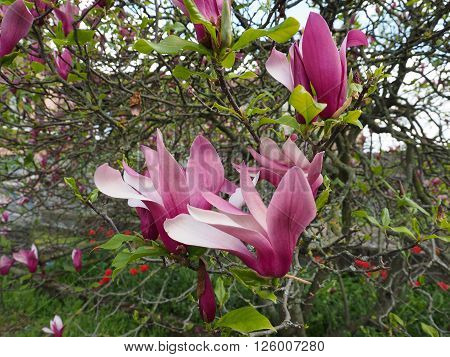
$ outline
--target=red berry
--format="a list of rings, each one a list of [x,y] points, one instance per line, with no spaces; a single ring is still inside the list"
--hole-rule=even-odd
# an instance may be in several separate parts
[[[122,232],[124,233],[122,234],[127,235],[132,235],[132,231],[128,230],[126,230]]]
[[[423,251],[421,247],[417,245],[414,246],[410,249],[411,253],[415,254],[419,254]]]
[[[109,229],[106,233],[106,237],[110,238],[111,237],[114,235],[114,231],[111,229]]]
[[[141,264],[139,268],[141,272],[145,272],[149,270],[149,266],[147,264],[143,264],[142,266]]]
[[[135,268],[131,268],[129,271],[129,273],[133,276],[134,276],[138,274],[138,270]]]
[[[91,236],[95,235],[96,233],[97,232],[93,229],[91,229],[88,231],[88,235]]]
[[[107,276],[111,276],[113,272],[111,268],[107,268],[105,271],[104,275]]]

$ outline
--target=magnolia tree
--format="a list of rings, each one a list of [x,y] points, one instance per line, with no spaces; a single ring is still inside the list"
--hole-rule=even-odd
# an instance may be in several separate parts
[[[448,68],[445,36],[448,25],[444,5],[425,1],[383,2],[264,2],[220,0],[140,1],[29,1],[3,1],[0,42],[2,133],[0,137],[2,170],[2,252],[0,271],[9,290],[28,272],[27,284],[104,301],[122,296],[135,301],[138,329],[159,323],[175,334],[192,329],[192,321],[204,320],[205,325],[195,333],[221,333],[307,335],[309,322],[328,319],[319,311],[322,296],[337,293],[342,304],[341,324],[327,331],[331,335],[367,332],[370,324],[381,334],[446,334],[440,303],[425,288],[447,290],[448,259],[445,252],[448,233],[445,163],[448,108],[443,107]],[[26,223],[38,218],[34,225],[62,226],[79,235],[88,234],[91,240],[25,239]],[[85,283],[70,289],[57,283],[54,261],[71,259],[73,273],[86,277]],[[427,306],[413,321],[405,321],[394,311],[418,290]],[[366,312],[352,311],[352,288],[343,280],[349,277],[371,288]],[[93,266],[103,261],[109,266],[100,282],[88,283]],[[57,314],[43,332],[61,337],[65,326]],[[126,274],[150,274],[132,289],[123,283]],[[150,293],[148,284],[163,276],[162,290]],[[179,302],[187,306],[187,316],[175,310]],[[387,153],[385,142],[394,144]]]

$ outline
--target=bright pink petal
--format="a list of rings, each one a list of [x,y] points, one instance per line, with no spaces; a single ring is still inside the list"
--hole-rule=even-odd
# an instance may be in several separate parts
[[[308,92],[311,92],[310,83],[309,79],[306,72],[303,62],[299,47],[297,42],[291,46],[289,51],[290,63],[292,76],[294,85],[293,84],[293,88],[301,84]]]
[[[282,150],[285,155],[291,160],[294,165],[303,169],[307,169],[308,168],[310,164],[308,160],[304,154],[298,147],[289,137],[283,145]]]
[[[159,204],[163,204],[162,200],[159,194],[153,184],[152,180],[148,176],[141,175],[128,166],[125,161],[123,161],[124,173],[123,178],[125,182],[137,191],[143,195],[149,198],[149,200],[153,201]]]
[[[159,190],[158,186],[159,178],[159,162],[158,155],[157,151],[154,150],[143,145],[141,147],[142,152],[143,152],[149,174],[156,189]]]
[[[267,137],[262,137],[260,141],[260,144],[259,153],[263,156],[271,160],[276,161],[283,165],[289,166],[291,164],[288,159],[279,147],[276,142],[275,142],[271,139]]]
[[[293,91],[294,87],[294,83],[293,78],[291,73],[291,69],[289,61],[286,56],[286,55],[273,48],[271,54],[268,59],[266,63],[266,68],[269,74],[275,79],[286,87],[289,91]]]
[[[347,94],[347,67],[346,50],[351,47],[358,46],[368,46],[368,41],[366,35],[360,30],[355,29],[349,31],[343,41],[340,48],[339,53],[342,69],[342,73],[341,86],[339,96],[339,107],[345,102]]]
[[[292,254],[299,236],[304,230],[309,225],[316,215],[316,207],[314,198],[312,194],[310,186],[303,171],[297,167],[292,167],[283,178],[273,196],[268,208],[267,216],[268,226],[268,235],[280,263],[277,274],[286,274],[289,270],[292,259]]]
[[[239,209],[230,203],[219,196],[215,194],[207,192],[203,192],[203,197],[212,205],[221,211],[227,213],[237,215],[247,215],[247,213],[243,212]]]
[[[321,153],[316,154],[308,169],[308,181],[311,185],[316,182],[316,181],[321,174],[322,169],[324,152],[319,152]]]
[[[309,78],[317,94],[317,101],[321,103],[326,103],[327,107],[320,115],[325,118],[331,117],[338,108],[339,94],[341,86],[342,76],[342,70],[340,57],[338,51],[326,22],[318,13],[311,12],[307,21],[302,40],[302,46],[303,62]]]

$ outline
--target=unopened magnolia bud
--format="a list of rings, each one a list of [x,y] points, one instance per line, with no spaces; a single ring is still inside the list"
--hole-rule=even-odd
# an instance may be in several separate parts
[[[221,32],[221,48],[226,48],[230,47],[233,39],[232,33],[231,14],[231,0],[224,0],[222,8],[221,25],[220,34]]]

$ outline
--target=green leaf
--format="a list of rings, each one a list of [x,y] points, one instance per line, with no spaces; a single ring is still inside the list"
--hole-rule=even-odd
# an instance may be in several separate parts
[[[95,32],[94,30],[80,29],[76,29],[70,33],[67,38],[68,45],[69,44],[77,44],[83,45],[89,42],[94,38]]]
[[[319,103],[315,101],[310,93],[302,86],[298,85],[290,95],[289,102],[296,110],[299,113],[303,116],[307,124],[308,124],[321,112],[325,109],[326,105],[325,103]]]
[[[383,226],[389,226],[389,225],[391,221],[389,212],[388,208],[383,208],[381,215],[381,221]]]
[[[263,278],[251,269],[241,268],[236,268],[236,267],[229,270],[239,283],[240,283],[245,287],[249,289],[263,299],[267,299],[272,301],[275,303],[277,299],[274,293],[270,290],[272,287],[272,279]]]
[[[12,52],[12,53],[6,55],[0,58],[0,67],[4,66],[8,66],[12,64],[14,60],[17,56],[20,53],[16,52]]]
[[[236,52],[232,51],[228,53],[222,61],[221,64],[224,68],[232,68],[235,62],[235,53]]]
[[[185,80],[189,79],[192,74],[192,72],[188,69],[180,65],[178,65],[173,69],[172,73],[176,78],[180,79]]]
[[[423,331],[427,334],[432,337],[438,337],[440,336],[438,330],[432,326],[426,324],[421,322],[421,327]]]
[[[394,321],[397,325],[399,325],[405,328],[406,326],[405,322],[397,315],[393,313],[389,313],[389,318],[391,321],[391,325]]]
[[[320,211],[322,207],[324,207],[327,202],[328,202],[329,196],[331,189],[328,188],[323,191],[322,191],[316,200],[316,203],[317,211]]]
[[[267,36],[273,40],[278,43],[282,43],[288,41],[296,32],[297,34],[300,24],[295,18],[289,17],[281,24],[270,29],[253,29],[251,28],[245,31],[240,37],[237,42],[233,45],[232,49],[236,51],[241,49],[245,47],[255,40],[262,37]]]
[[[255,125],[258,127],[262,125],[269,124],[276,124],[285,125],[290,127],[298,131],[300,131],[300,125],[294,117],[288,115],[284,115],[284,116],[280,118],[277,120],[269,118],[263,118]]]
[[[342,120],[346,123],[357,126],[362,130],[363,129],[363,125],[362,124],[359,120],[360,115],[361,117],[362,111],[360,110],[354,110],[348,112],[344,115],[342,116]]]
[[[126,235],[118,233],[119,234],[116,234],[109,240],[103,244],[99,246],[101,248],[107,250],[114,250],[120,248],[124,242],[142,240],[138,237],[130,235]]]
[[[450,236],[441,236],[434,234],[430,234],[432,235],[426,235],[421,237],[425,240],[435,239],[439,239],[447,243],[450,243]]]
[[[398,227],[389,227],[390,229],[391,230],[397,233],[401,233],[406,234],[415,239],[416,238],[414,234],[406,227],[405,226],[402,226]]]
[[[252,306],[248,306],[231,311],[226,314],[216,322],[216,327],[227,327],[232,329],[241,333],[248,333],[253,331],[264,330],[275,330],[270,322],[265,316],[261,314]]]
[[[236,79],[234,78],[243,79],[251,79],[259,77],[257,75],[257,74],[251,71],[247,71],[242,74],[239,74],[231,73],[226,76],[227,79]]]
[[[223,280],[220,276],[216,281],[214,291],[217,298],[217,301],[220,307],[224,306],[224,305],[227,301],[229,297],[229,294],[225,288]]]
[[[428,212],[411,199],[405,196],[404,196],[398,200],[399,205],[402,206],[408,206],[418,210],[427,216],[430,216]]]
[[[32,70],[36,73],[39,73],[45,70],[45,65],[41,63],[33,61],[31,64],[31,66]]]
[[[203,46],[199,44],[186,40],[180,38],[174,35],[171,35],[166,38],[162,40],[158,43],[155,43],[142,39],[137,40],[134,45],[133,49],[141,53],[146,54],[150,54],[153,50],[159,53],[164,54],[176,54],[180,52],[185,50],[190,51],[194,51],[206,55],[210,54],[209,50]]]

